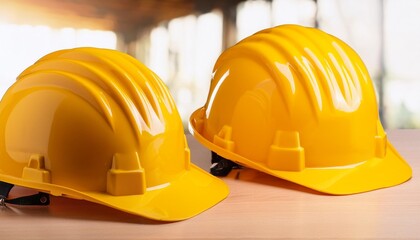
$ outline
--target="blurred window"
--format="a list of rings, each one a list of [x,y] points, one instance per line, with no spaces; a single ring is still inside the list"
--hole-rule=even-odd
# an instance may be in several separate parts
[[[386,0],[384,3],[384,52],[385,82],[384,90],[385,116],[389,128],[420,128],[420,55],[420,1],[414,0],[396,1],[398,0]]]
[[[181,116],[185,124],[192,111],[204,105],[209,87],[213,66],[222,49],[223,18],[219,10],[199,15],[200,16],[191,15],[174,19],[155,28],[150,31],[150,43],[148,43],[148,39],[140,38],[138,45],[149,45],[148,51],[138,51],[136,57],[140,59],[157,74],[168,86],[177,104]],[[145,47],[138,46],[142,49]]]
[[[271,3],[267,1],[261,0],[254,0],[250,1],[246,1],[239,4],[237,8],[237,17],[236,21],[237,31],[237,41],[238,41],[258,31],[269,27],[272,25],[271,12]]]

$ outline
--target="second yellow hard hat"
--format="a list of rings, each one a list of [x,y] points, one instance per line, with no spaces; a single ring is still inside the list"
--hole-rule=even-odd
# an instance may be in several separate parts
[[[397,185],[409,179],[412,173],[409,166],[389,142],[380,122],[373,83],[363,62],[353,49],[337,38],[319,30],[295,25],[284,25],[261,31],[243,40],[225,51],[216,62],[207,100],[204,106],[193,113],[190,119],[190,129],[195,138],[205,146],[222,157],[238,163],[325,193],[336,194],[352,194]]]

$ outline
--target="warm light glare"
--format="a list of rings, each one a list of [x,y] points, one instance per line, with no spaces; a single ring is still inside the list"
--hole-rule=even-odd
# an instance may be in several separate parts
[[[222,50],[223,17],[220,11],[214,11],[197,16],[191,15],[174,19],[168,22],[166,26],[162,25],[153,29],[150,35],[150,53],[148,65],[152,70],[158,74],[169,87],[177,104],[178,109],[183,119],[187,119],[190,113],[205,102],[211,77],[213,65],[220,54]]]
[[[272,15],[273,25],[288,24],[297,24],[307,26],[314,26],[316,11],[316,5],[315,1],[311,0],[273,0],[272,5]]]
[[[387,106],[387,121],[392,128],[420,128],[420,70],[419,66],[420,52],[420,47],[419,43],[420,35],[420,1],[414,0],[407,0],[401,5],[401,1],[393,0],[387,0],[384,6],[384,12],[386,19],[386,23],[384,31],[384,46],[386,50],[384,53],[384,66],[386,70],[385,75],[386,84],[384,89],[385,103]]]
[[[166,84],[168,77],[168,63],[169,65],[168,46],[169,40],[168,31],[163,27],[157,27],[151,31],[150,39],[151,43],[150,50],[151,53],[149,66]]]
[[[271,16],[271,6],[270,2],[261,0],[254,1],[246,1],[238,5],[237,10],[237,22],[236,20],[237,28],[237,41],[238,41],[260,30],[270,27],[272,23]]]
[[[108,31],[100,31],[84,29],[75,29],[71,28],[53,29],[47,26],[16,25],[14,24],[0,24],[0,97],[12,85],[18,75],[26,68],[32,64],[41,57],[51,52],[62,49],[86,46],[115,49],[117,39],[115,33]]]

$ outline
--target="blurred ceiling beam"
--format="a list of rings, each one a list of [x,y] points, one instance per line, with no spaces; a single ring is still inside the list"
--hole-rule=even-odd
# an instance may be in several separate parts
[[[0,0],[0,22],[19,24],[44,25],[59,28],[65,27],[97,29],[102,30],[110,30],[124,34],[127,38],[135,37],[134,33],[138,32],[143,28],[149,27],[170,19],[195,13],[204,13],[216,8],[221,9],[235,5],[244,0],[139,0],[35,0]]]

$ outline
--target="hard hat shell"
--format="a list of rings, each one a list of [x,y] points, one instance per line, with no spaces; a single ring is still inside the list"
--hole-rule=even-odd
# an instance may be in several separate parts
[[[87,200],[112,207],[123,211],[153,219],[171,221],[189,218],[211,207],[226,197],[229,189],[222,181],[202,170],[190,162],[190,153],[179,114],[167,88],[153,72],[130,56],[114,50],[91,48],[77,48],[58,51],[45,56],[24,71],[7,91],[0,104],[0,181],[40,190],[55,195]]]
[[[215,65],[208,98],[204,106],[193,113],[190,118],[190,130],[196,139],[204,145],[221,156],[238,163],[325,193],[341,195],[363,192],[399,184],[409,179],[412,173],[411,169],[388,141],[379,119],[374,87],[367,70],[359,56],[347,44],[335,37],[316,29],[293,25],[284,25],[263,30],[241,41],[221,54]]]

